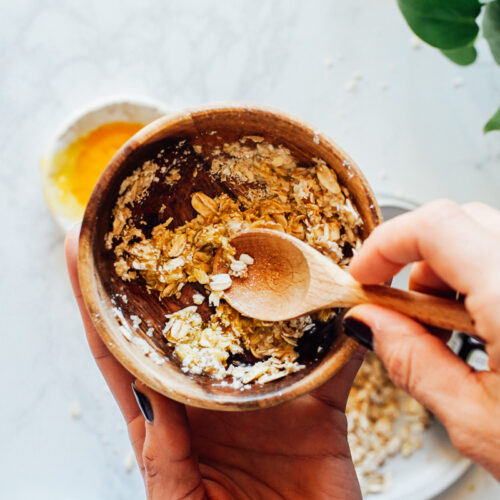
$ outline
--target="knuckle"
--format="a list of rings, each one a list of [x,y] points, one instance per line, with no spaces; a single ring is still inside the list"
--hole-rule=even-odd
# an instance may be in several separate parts
[[[387,353],[385,357],[385,365],[394,384],[404,390],[409,391],[409,384],[411,368],[408,356],[406,347],[402,346],[402,350],[397,346],[393,346]]]
[[[438,211],[436,212],[444,213],[453,212],[461,208],[458,204],[450,199],[442,198],[443,199],[438,199],[431,202],[426,205],[427,208],[433,211]]]
[[[498,309],[500,302],[500,290],[496,287],[486,288],[480,293],[472,293],[467,296],[465,300],[465,304],[466,308],[474,319],[476,325],[476,329],[479,335],[487,341],[492,342],[497,338],[497,333],[499,329],[500,325],[498,314]]]
[[[444,199],[431,202],[423,207],[420,212],[416,221],[418,226],[418,235],[420,240],[425,241],[429,241],[434,240],[440,236],[444,228],[453,227],[460,219],[464,217],[465,213],[461,207],[456,203],[450,200]]]
[[[421,281],[424,276],[425,269],[421,262],[418,262],[411,265],[409,276],[410,281]]]
[[[462,207],[465,211],[473,213],[480,212],[484,211],[484,210],[489,208],[485,203],[474,201],[476,202],[469,202],[462,205]]]
[[[155,478],[159,473],[159,466],[156,457],[145,449],[143,453],[143,461],[145,476],[150,479]]]
[[[463,214],[462,208],[454,201],[446,199],[441,199],[434,201],[425,206],[425,211],[423,219],[426,224],[433,227],[437,225],[441,226],[442,224]]]
[[[469,456],[471,436],[467,430],[459,423],[455,421],[452,425],[447,424],[447,428],[450,439],[457,450],[459,450],[463,455]]]
[[[405,341],[394,343],[385,357],[384,363],[394,384],[401,389],[420,400],[425,392],[425,387],[422,387],[422,379],[421,375],[416,368],[416,361],[417,351],[413,348],[411,339],[406,338]]]
[[[484,423],[483,419],[476,420],[478,415],[468,415],[471,417],[475,416],[476,418],[469,421],[469,419],[463,419],[464,415],[457,416],[455,415],[449,415],[443,420],[443,424],[446,428],[451,441],[457,450],[464,455],[472,459],[478,458],[478,441],[487,440],[487,434],[485,434]],[[477,425],[479,421],[483,425]]]

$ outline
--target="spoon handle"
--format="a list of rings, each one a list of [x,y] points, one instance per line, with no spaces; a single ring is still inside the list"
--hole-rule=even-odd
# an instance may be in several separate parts
[[[471,334],[476,334],[474,321],[465,308],[462,302],[450,300],[422,293],[397,289],[381,285],[363,285],[358,296],[359,303],[374,303],[395,310],[415,319],[420,322],[428,325],[443,328],[449,330],[457,330]]]

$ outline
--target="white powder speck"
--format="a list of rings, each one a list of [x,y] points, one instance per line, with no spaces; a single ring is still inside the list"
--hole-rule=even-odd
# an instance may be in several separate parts
[[[421,48],[422,44],[422,40],[415,35],[412,35],[409,42],[412,49],[417,50],[418,50]]]
[[[137,330],[142,322],[141,318],[136,315],[131,315],[130,318],[132,321],[132,328],[135,330]]]
[[[452,85],[454,88],[458,88],[463,86],[464,84],[464,79],[461,77],[454,77],[452,80]]]
[[[130,473],[133,469],[137,462],[136,463],[136,458],[133,450],[129,450],[127,454],[125,456],[123,461],[123,465],[125,472]]]
[[[355,80],[350,80],[345,83],[345,90],[349,92],[353,92],[356,90],[357,86],[357,81]]]
[[[70,417],[74,419],[78,419],[82,416],[82,411],[81,406],[79,402],[75,400],[69,405],[68,410]]]
[[[379,83],[379,86],[381,90],[387,90],[389,86],[389,85],[387,81],[383,81]]]
[[[352,78],[354,81],[358,81],[358,82],[363,79],[363,74],[358,70],[357,70],[352,74]]]
[[[383,169],[378,172],[378,177],[382,180],[383,180],[387,179],[388,175],[387,171],[384,169]]]
[[[327,57],[324,59],[324,63],[327,68],[331,69],[333,66],[333,61],[331,57]]]
[[[150,336],[148,337],[153,337],[154,329],[155,328],[150,327],[152,328],[150,328],[146,331],[146,335]]]

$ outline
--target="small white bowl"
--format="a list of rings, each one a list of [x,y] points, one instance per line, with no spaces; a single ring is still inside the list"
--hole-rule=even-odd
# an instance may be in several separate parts
[[[93,130],[104,124],[118,121],[122,122],[141,123],[147,124],[164,115],[172,113],[172,109],[161,102],[145,98],[130,96],[116,96],[94,102],[78,109],[69,116],[57,130],[49,144],[41,161],[43,189],[46,201],[56,221],[64,232],[68,231],[82,218],[73,218],[68,216],[66,206],[59,201],[59,192],[52,178],[57,172],[57,167],[54,161],[57,153],[65,149],[78,138],[87,135]]]

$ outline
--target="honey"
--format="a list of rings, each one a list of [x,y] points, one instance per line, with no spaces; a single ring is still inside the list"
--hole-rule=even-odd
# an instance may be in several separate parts
[[[145,126],[141,123],[119,122],[112,122],[103,125],[93,130],[88,134],[78,138],[65,149],[57,153],[54,158],[54,172],[52,179],[58,193],[59,203],[65,207],[67,216],[75,219],[81,217],[95,185],[100,175],[118,149],[139,130]]]

